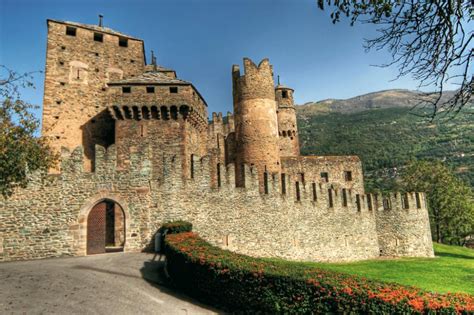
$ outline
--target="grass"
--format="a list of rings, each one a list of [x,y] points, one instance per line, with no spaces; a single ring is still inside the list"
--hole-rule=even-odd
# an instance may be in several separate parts
[[[316,267],[338,271],[362,276],[370,279],[379,280],[414,286],[430,291],[443,293],[452,292],[461,292],[474,295],[474,250],[461,247],[444,245],[435,243],[434,246],[436,258],[412,258],[377,260],[371,260],[349,263],[318,263],[306,262],[302,264],[312,267]]]

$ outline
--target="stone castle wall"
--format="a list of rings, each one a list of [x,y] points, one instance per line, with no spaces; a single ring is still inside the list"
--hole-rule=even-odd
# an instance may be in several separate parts
[[[115,32],[104,29],[95,30],[71,23],[48,20],[48,35],[43,110],[42,135],[50,139],[53,149],[59,153],[63,145],[71,150],[78,146],[83,146],[86,155],[85,164],[86,169],[91,169],[93,163],[94,149],[95,144],[107,146],[113,143],[113,122],[106,112],[107,82],[125,77],[135,76],[141,73],[145,66],[145,61],[143,47],[143,41]],[[128,41],[127,47],[118,46],[120,37]],[[102,41],[94,41],[94,33],[102,34]],[[75,30],[75,35],[67,35],[67,27]]]
[[[78,148],[71,153],[63,151],[62,174],[40,176],[36,173],[26,189],[19,189],[9,200],[0,200],[0,260],[6,261],[72,255],[86,255],[87,215],[94,205],[103,200],[110,200],[120,204],[125,216],[125,251],[139,251],[149,245],[155,233],[164,222],[179,219],[192,221],[196,231],[213,244],[241,253],[257,256],[302,260],[339,261],[375,258],[381,254],[399,256],[433,256],[427,213],[422,194],[418,205],[413,194],[407,205],[401,206],[400,195],[387,198],[391,207],[387,208],[382,197],[359,194],[349,191],[344,199],[342,191],[324,183],[318,183],[316,200],[309,185],[300,185],[298,194],[293,183],[287,183],[283,195],[279,177],[269,175],[265,192],[261,193],[255,168],[244,165],[244,187],[235,187],[235,165],[220,166],[219,185],[212,185],[214,163],[208,155],[201,159],[194,157],[194,178],[184,178],[179,155],[166,155],[160,176],[163,180],[154,179],[150,160],[137,152],[131,152],[127,168],[117,168],[117,149],[112,145],[107,151],[97,145],[94,172],[85,172],[83,150]]]

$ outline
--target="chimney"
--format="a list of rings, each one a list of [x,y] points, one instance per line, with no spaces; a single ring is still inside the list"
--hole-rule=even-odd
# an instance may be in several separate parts
[[[101,14],[99,14],[99,25],[97,26],[102,27],[103,27],[103,15]]]

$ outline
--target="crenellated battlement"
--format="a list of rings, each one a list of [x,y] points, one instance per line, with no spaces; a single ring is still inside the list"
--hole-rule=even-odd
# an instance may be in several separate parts
[[[234,65],[232,69],[233,88],[234,104],[245,100],[254,99],[275,99],[274,83],[273,76],[273,68],[270,63],[268,58],[263,59],[258,66],[249,58],[244,58],[243,65],[244,63],[244,73],[242,76],[238,65]]]

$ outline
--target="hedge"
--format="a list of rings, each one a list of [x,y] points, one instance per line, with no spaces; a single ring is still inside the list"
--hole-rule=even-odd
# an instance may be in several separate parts
[[[173,234],[192,231],[192,224],[188,222],[184,221],[175,221],[171,222],[168,222],[163,224],[161,228],[162,231],[166,231],[166,234]]]
[[[356,276],[337,272],[319,269],[282,261],[270,261],[233,253],[211,245],[191,231],[177,234],[167,235],[165,239],[165,250],[167,261],[167,270],[174,285],[202,301],[233,312],[256,313],[283,313],[368,314],[474,314],[474,297],[466,294],[438,294],[407,286],[370,280]]]

